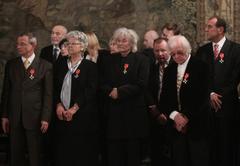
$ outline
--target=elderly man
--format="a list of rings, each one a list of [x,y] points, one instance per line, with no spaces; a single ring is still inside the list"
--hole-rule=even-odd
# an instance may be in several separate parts
[[[226,30],[226,22],[222,18],[215,16],[208,19],[206,28],[205,30],[207,34],[208,39],[210,42],[199,48],[197,52],[196,56],[205,61],[208,65],[210,69],[211,80],[210,95],[210,100],[212,108],[214,127],[212,133],[214,133],[213,142],[210,144],[215,144],[215,147],[213,147],[213,155],[215,155],[215,161],[212,165],[225,166],[233,166],[236,154],[235,148],[236,144],[237,131],[239,131],[239,125],[237,121],[239,117],[239,108],[237,87],[239,83],[240,79],[240,48],[239,44],[229,40],[225,37]]]
[[[28,153],[30,166],[41,166],[41,160],[40,154],[41,150],[41,133],[45,133],[48,129],[52,107],[52,65],[46,61],[37,57],[34,52],[37,44],[36,38],[30,33],[23,33],[17,39],[17,51],[20,56],[14,59],[9,61],[6,65],[2,101],[2,125],[4,133],[10,133],[10,165],[15,166],[25,166],[25,158],[26,146]]]
[[[209,101],[209,74],[207,65],[191,56],[191,47],[189,42],[184,36],[178,35],[170,38],[168,42],[170,53],[175,63],[170,64],[166,69],[164,74],[162,91],[160,99],[160,107],[170,119],[172,123],[170,129],[172,145],[172,160],[174,166],[181,166],[185,165],[198,166],[208,166],[209,158],[206,138],[208,133],[206,129],[208,128],[208,112],[210,108]]]
[[[41,50],[40,57],[52,63],[56,62],[59,58],[60,57],[61,57],[59,45],[60,41],[64,38],[67,33],[67,28],[62,25],[56,25],[52,28],[51,37],[51,45],[45,47]]]
[[[150,30],[146,32],[144,36],[144,41],[143,43],[144,47],[143,51],[142,51],[144,55],[148,57],[150,64],[150,66],[154,65],[155,60],[153,50],[153,46],[154,40],[158,38],[159,37],[158,33],[154,30]]]

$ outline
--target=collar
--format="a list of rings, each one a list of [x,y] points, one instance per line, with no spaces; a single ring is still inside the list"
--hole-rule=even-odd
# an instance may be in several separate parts
[[[219,52],[222,48],[226,40],[226,39],[225,35],[220,41],[216,43],[212,42],[212,45],[214,49],[214,45],[217,44],[218,46],[218,48]]]
[[[26,58],[22,56],[21,58],[23,63],[24,62],[25,62],[26,59],[29,59],[27,60],[31,63],[28,64],[32,64],[32,63],[35,58],[35,53],[33,53],[29,58]]]

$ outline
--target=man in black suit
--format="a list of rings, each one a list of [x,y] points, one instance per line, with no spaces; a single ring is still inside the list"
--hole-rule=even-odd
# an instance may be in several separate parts
[[[207,24],[205,31],[206,31],[208,39],[210,42],[199,48],[196,54],[196,56],[204,60],[208,65],[210,69],[211,80],[210,95],[210,100],[212,108],[213,119],[214,125],[213,131],[214,135],[212,144],[215,143],[215,147],[213,149],[213,154],[217,156],[215,156],[215,161],[212,165],[226,166],[226,165],[230,166],[234,165],[234,156],[236,155],[236,151],[235,151],[237,131],[239,131],[237,120],[239,113],[237,86],[239,82],[240,78],[240,49],[239,44],[229,40],[225,37],[226,27],[226,23],[224,19],[214,16],[209,18]]]
[[[209,158],[206,139],[207,135],[208,121],[207,113],[210,109],[209,100],[209,75],[207,65],[191,56],[191,47],[189,41],[183,36],[180,35],[169,38],[168,44],[171,56],[176,63],[171,63],[165,70],[159,108],[161,108],[168,116],[172,125],[170,129],[171,134],[172,158],[173,166],[207,166]]]
[[[46,61],[37,57],[34,53],[37,43],[36,38],[30,33],[23,33],[17,39],[17,50],[20,57],[10,60],[6,65],[4,83],[2,98],[2,110],[1,115],[3,131],[10,134],[10,165],[15,166],[25,166],[25,158],[26,146],[28,151],[29,160],[30,166],[41,166],[41,161],[40,157],[41,149],[41,133],[45,133],[48,129],[52,108],[52,65]]]
[[[166,38],[161,38],[161,37],[154,40],[153,49],[155,57],[155,64],[150,67],[149,79],[148,90],[145,95],[147,104],[148,106],[151,119],[151,126],[150,145],[151,165],[153,166],[157,166],[162,164],[166,166],[169,162],[169,158],[167,157],[168,151],[166,140],[166,126],[165,126],[167,119],[165,115],[160,113],[161,109],[162,108],[157,108],[160,97],[160,95],[162,87],[162,80],[163,78],[164,70],[168,65],[171,59]]]
[[[61,56],[60,52],[59,43],[65,36],[67,33],[67,28],[62,25],[56,25],[52,28],[51,37],[51,45],[45,47],[41,50],[40,57],[46,60],[51,63],[53,63],[57,61]]]

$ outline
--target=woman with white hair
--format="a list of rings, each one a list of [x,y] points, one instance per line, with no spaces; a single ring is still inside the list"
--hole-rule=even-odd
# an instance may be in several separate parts
[[[72,31],[67,34],[67,46],[69,57],[63,57],[56,67],[57,74],[56,75],[56,104],[57,102],[56,113],[57,117],[56,124],[56,133],[55,164],[58,166],[76,166],[80,164],[88,166],[96,166],[98,157],[97,150],[97,110],[96,105],[97,75],[96,65],[91,61],[84,59],[84,51],[86,50],[88,43],[86,35],[82,32],[76,31]]]
[[[149,70],[147,58],[137,52],[137,45],[138,37],[135,31],[125,28],[118,28],[113,35],[113,40],[115,40],[117,45],[119,54],[109,57],[109,65],[105,67],[103,79],[102,89],[107,102],[107,109],[105,110],[107,119],[106,130],[108,162],[109,166],[140,166],[140,141],[147,136],[147,119],[148,117],[144,101],[144,92],[147,85]]]

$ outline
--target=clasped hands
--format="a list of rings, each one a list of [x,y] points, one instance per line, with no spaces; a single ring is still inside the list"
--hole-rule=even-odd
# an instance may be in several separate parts
[[[65,110],[64,106],[60,103],[58,105],[57,103],[56,113],[59,120],[71,121],[73,117],[73,116],[77,111],[79,109],[77,105],[75,105],[70,108],[66,110]]]
[[[109,95],[109,97],[111,97],[113,99],[117,99],[118,97],[118,93],[117,88],[113,88]]]
[[[187,125],[188,121],[189,121],[187,117],[184,115],[180,113],[179,113],[174,117],[175,127],[176,128],[178,132],[185,133],[187,128],[186,129]]]

